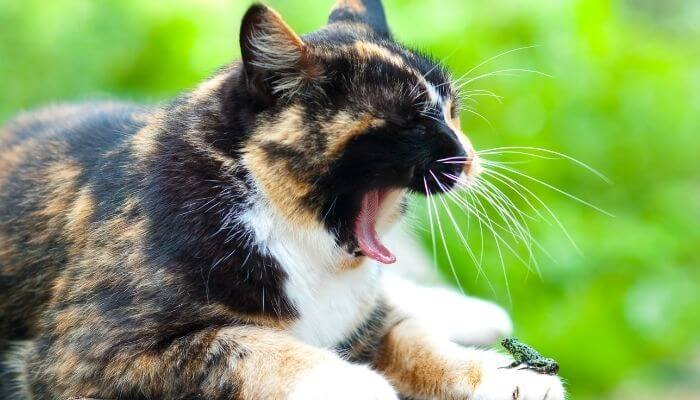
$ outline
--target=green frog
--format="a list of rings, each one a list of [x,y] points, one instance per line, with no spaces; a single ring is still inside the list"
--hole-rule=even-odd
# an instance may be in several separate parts
[[[508,338],[501,341],[502,346],[512,355],[514,362],[505,368],[514,368],[518,366],[523,365],[522,369],[529,369],[542,374],[554,375],[558,373],[559,369],[558,363],[554,359],[543,357],[541,354],[531,347],[514,338]]]

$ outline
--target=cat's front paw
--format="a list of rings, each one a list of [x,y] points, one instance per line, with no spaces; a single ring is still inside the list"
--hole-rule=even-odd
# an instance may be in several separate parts
[[[337,360],[320,364],[304,375],[294,388],[288,399],[293,400],[324,400],[328,399],[347,400],[399,400],[396,392],[385,378],[365,366],[351,364]]]
[[[499,338],[510,335],[512,331],[512,324],[510,318],[504,309],[493,303],[472,297],[461,295],[452,290],[436,287],[422,287],[388,273],[383,275],[382,279],[386,295],[392,304],[403,313],[420,321],[434,335],[441,335],[455,342],[465,345],[489,345],[495,343]]]
[[[512,360],[500,355],[495,355],[482,364],[480,378],[474,388],[472,399],[477,400],[564,400],[566,396],[561,379],[554,375],[543,375],[528,369],[505,368]]]

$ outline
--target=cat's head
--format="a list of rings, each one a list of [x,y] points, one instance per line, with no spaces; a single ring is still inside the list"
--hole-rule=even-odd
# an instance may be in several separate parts
[[[384,263],[394,262],[394,256],[381,242],[378,234],[401,214],[406,192],[432,193],[450,190],[455,182],[446,176],[472,176],[478,172],[478,160],[470,143],[460,129],[457,94],[448,74],[438,63],[395,42],[389,30],[380,0],[340,0],[333,9],[327,25],[314,33],[299,37],[270,7],[253,5],[243,19],[240,38],[243,59],[238,80],[230,91],[231,101],[238,108],[230,113],[246,114],[233,122],[246,125],[249,134],[240,149],[244,164],[269,203],[299,229],[323,229],[335,236],[337,244],[352,256],[364,255]]]

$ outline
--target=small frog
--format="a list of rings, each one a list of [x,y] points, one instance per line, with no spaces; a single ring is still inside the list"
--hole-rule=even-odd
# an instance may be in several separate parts
[[[502,346],[512,355],[514,362],[508,366],[502,368],[514,368],[520,365],[524,366],[520,369],[529,369],[537,372],[541,374],[556,375],[559,370],[559,366],[557,362],[550,358],[543,357],[541,354],[531,347],[514,338],[508,338],[501,341]]]

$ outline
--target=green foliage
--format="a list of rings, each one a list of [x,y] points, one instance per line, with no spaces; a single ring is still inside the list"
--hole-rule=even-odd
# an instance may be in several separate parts
[[[482,77],[464,89],[487,89],[503,97],[502,104],[488,96],[474,97],[480,103],[471,105],[491,123],[467,111],[462,114],[463,127],[478,149],[506,146],[537,146],[563,152],[591,164],[611,178],[610,186],[573,163],[512,155],[486,157],[495,160],[526,160],[512,166],[614,213],[612,218],[522,177],[518,180],[532,189],[556,213],[581,250],[579,254],[556,223],[531,221],[532,235],[552,257],[535,248],[540,274],[503,248],[505,275],[494,239],[487,234],[484,243],[483,274],[479,273],[443,210],[439,212],[457,277],[467,292],[498,301],[513,312],[518,336],[559,361],[575,398],[598,398],[613,391],[623,381],[644,379],[648,385],[692,385],[686,359],[700,344],[700,256],[696,248],[700,240],[700,174],[697,159],[700,149],[700,29],[697,24],[700,6],[696,1],[617,0],[525,1],[387,0],[388,16],[398,38],[445,61],[457,77],[498,53],[526,46],[538,46],[505,54],[471,72],[471,76],[511,68],[531,69],[550,74],[551,78],[529,73]],[[236,0],[168,1],[4,0],[0,4],[0,119],[18,111],[50,102],[111,96],[157,102],[191,86],[237,55],[237,24],[247,4]],[[301,32],[309,32],[323,22],[331,1],[277,1],[269,1]],[[481,254],[478,223],[452,208],[478,258]],[[439,267],[450,279],[454,279],[441,239],[436,244]],[[416,212],[427,231],[426,204],[416,199]],[[508,241],[527,262],[528,251],[512,239]],[[522,210],[529,210],[522,198],[510,196]],[[427,250],[432,249],[431,235],[422,231]]]

